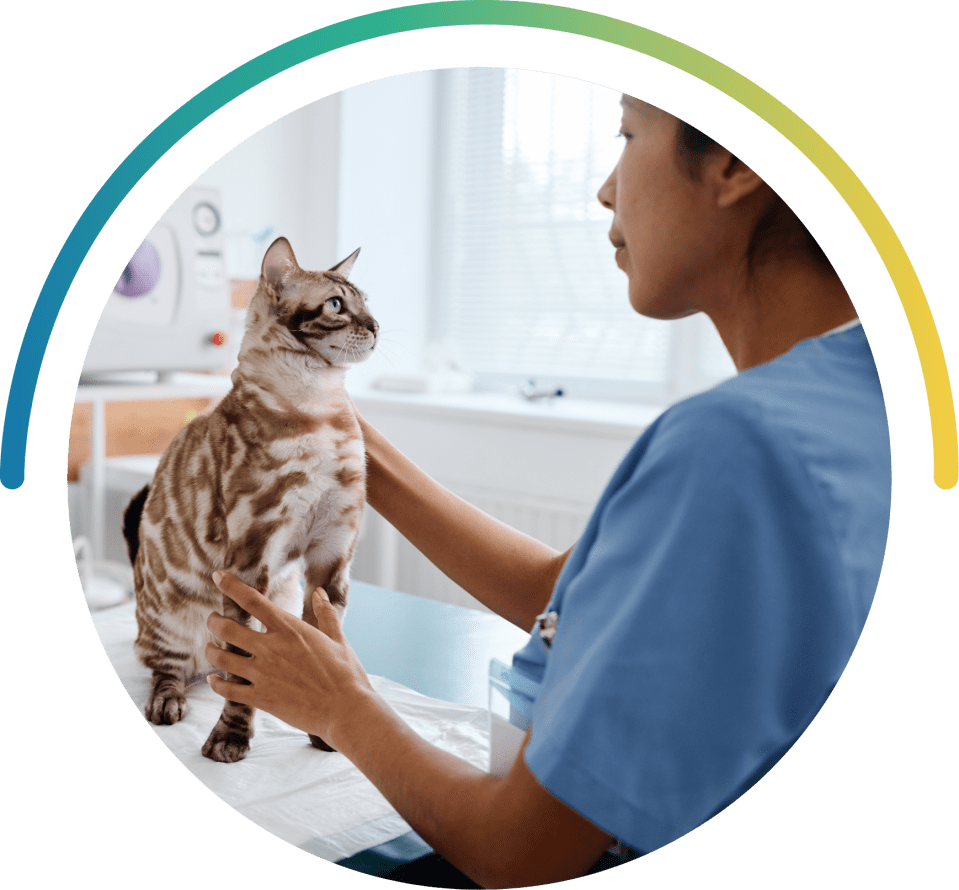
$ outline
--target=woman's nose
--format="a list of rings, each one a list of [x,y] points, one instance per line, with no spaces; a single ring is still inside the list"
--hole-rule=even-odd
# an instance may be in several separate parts
[[[597,194],[598,201],[607,209],[615,210],[615,168],[600,188]]]

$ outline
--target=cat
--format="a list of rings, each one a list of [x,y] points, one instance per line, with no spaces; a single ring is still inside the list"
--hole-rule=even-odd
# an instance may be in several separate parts
[[[222,595],[211,579],[212,572],[223,568],[291,611],[302,603],[302,618],[316,627],[311,601],[312,590],[322,585],[341,620],[347,604],[350,567],[365,498],[365,454],[362,435],[343,382],[347,366],[370,357],[380,330],[367,308],[365,294],[347,280],[359,250],[324,273],[301,270],[287,239],[280,237],[265,251],[258,285],[251,302],[230,392],[208,413],[191,420],[164,451],[153,480],[131,500],[124,514],[123,529],[134,573],[138,633],[134,645],[139,660],[153,672],[145,715],[153,724],[174,724],[186,714],[185,683],[193,674],[209,669],[203,649],[212,638],[205,621],[213,609],[249,626],[252,617]],[[235,762],[246,756],[253,733],[253,708],[228,701],[202,749],[202,754],[218,762]],[[311,734],[311,743],[325,751],[333,749]]]

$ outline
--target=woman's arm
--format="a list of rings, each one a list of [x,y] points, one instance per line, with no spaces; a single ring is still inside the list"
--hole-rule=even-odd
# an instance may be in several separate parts
[[[313,604],[319,628],[315,629],[279,608],[232,576],[226,574],[217,582],[222,591],[265,625],[265,632],[254,631],[214,613],[207,624],[215,636],[251,654],[250,658],[208,644],[207,657],[214,666],[243,678],[251,685],[234,684],[214,675],[209,678],[212,688],[225,698],[266,710],[287,723],[321,737],[347,757],[373,782],[400,814],[436,851],[482,886],[520,887],[569,879],[586,873],[612,841],[611,837],[543,789],[519,755],[508,775],[499,780],[422,740],[376,694],[343,634],[332,606],[322,591],[314,593]]]
[[[386,438],[357,415],[363,431],[368,460],[367,497],[368,503],[444,573],[490,609],[525,630],[531,630],[537,615],[544,610],[569,551],[561,553],[502,523],[464,501],[436,482],[396,449]]]

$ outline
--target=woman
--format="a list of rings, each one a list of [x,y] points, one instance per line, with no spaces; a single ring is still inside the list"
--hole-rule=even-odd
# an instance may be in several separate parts
[[[504,779],[493,778],[421,741],[379,700],[343,636],[322,589],[314,595],[319,631],[287,615],[229,575],[217,581],[224,592],[265,623],[267,633],[257,634],[214,614],[208,624],[215,636],[252,653],[252,661],[209,646],[210,662],[251,682],[247,687],[210,678],[217,693],[260,708],[327,740],[367,775],[416,831],[454,866],[482,886],[521,886],[570,878],[588,872],[615,840],[646,853],[692,829],[735,799],[775,763],[808,725],[837,680],[861,631],[878,579],[888,522],[890,483],[888,434],[877,372],[853,307],[838,277],[801,223],[756,173],[717,144],[665,112],[624,95],[621,157],[598,198],[614,214],[610,236],[636,312],[665,320],[704,311],[715,324],[740,373],[719,387],[670,408],[646,431],[617,470],[576,548],[562,555],[487,517],[435,484],[364,423],[369,464],[368,501],[435,564],[489,607],[533,634],[513,664],[538,689],[531,697],[532,723],[520,755]],[[545,611],[556,627],[549,646],[534,626]]]

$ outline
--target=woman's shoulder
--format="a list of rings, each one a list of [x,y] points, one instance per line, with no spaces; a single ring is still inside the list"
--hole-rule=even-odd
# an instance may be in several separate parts
[[[745,480],[771,474],[780,479],[792,479],[804,489],[810,480],[833,489],[839,468],[845,485],[855,477],[867,488],[887,488],[890,466],[888,428],[879,380],[863,336],[849,330],[830,342],[805,341],[771,363],[751,369],[709,390],[690,397],[668,408],[650,428],[632,455],[630,473],[684,480],[711,489],[724,486],[729,479]]]
[[[667,430],[696,428],[702,436],[729,434],[733,429],[748,428],[758,435],[779,435],[786,430],[801,432],[807,437],[820,433],[829,436],[848,430],[850,421],[856,420],[877,431],[886,427],[885,410],[876,367],[862,330],[859,326],[834,334],[802,341],[785,354],[765,364],[746,370],[708,390],[692,396],[672,406],[661,416],[659,426]]]
[[[654,427],[650,429],[649,450],[666,452],[674,459],[694,458],[710,463],[744,453],[745,443],[775,437],[790,409],[784,400],[770,398],[771,389],[754,379],[747,379],[741,374],[710,389],[686,398],[668,408],[658,419]]]

